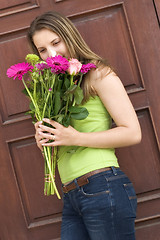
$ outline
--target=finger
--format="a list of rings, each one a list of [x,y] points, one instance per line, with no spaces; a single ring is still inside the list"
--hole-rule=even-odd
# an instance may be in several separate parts
[[[39,133],[43,131],[45,131],[49,133],[54,133],[54,129],[53,128],[42,125],[39,125],[40,131]]]
[[[38,142],[42,140],[43,140],[44,137],[40,135],[36,136],[35,137],[36,141]],[[45,139],[46,139],[46,138],[45,137]]]
[[[41,140],[42,138],[39,134],[35,134],[35,139],[37,140]]]
[[[41,151],[43,151],[43,147],[42,144],[44,144],[48,142],[50,140],[48,139],[44,139],[40,141],[37,141],[37,145],[39,149],[40,148]]]
[[[35,137],[36,141],[37,142],[41,141],[43,139],[40,135],[40,137]]]
[[[41,145],[48,142],[50,140],[46,138],[47,139],[44,139],[38,142],[41,144]]]
[[[39,126],[39,125],[43,123],[42,121],[39,121],[34,124],[36,130]]]
[[[39,135],[39,133],[45,131],[40,127],[42,125],[39,125],[39,126],[36,130],[36,134]]]
[[[41,137],[46,139],[47,138],[51,140],[55,140],[53,138],[54,135],[52,135],[48,133],[45,133],[41,132],[39,133]]]
[[[40,141],[36,141],[36,143],[38,147],[42,147],[42,144],[40,144]]]
[[[61,127],[63,127],[61,124],[55,121],[45,118],[44,117],[43,121],[50,124],[54,127],[56,128]]]
[[[35,139],[39,140],[37,139],[42,139],[42,135],[41,137],[40,132],[44,133],[41,131],[36,131],[35,138]]]
[[[47,146],[45,147],[50,146],[59,146],[60,145],[58,141],[52,141],[54,142],[47,143],[43,143],[42,146]]]
[[[36,132],[35,136],[36,142],[37,142],[41,141],[44,137],[39,133],[43,133],[42,134],[44,133],[38,129]],[[45,133],[48,134],[47,136],[52,134],[50,133]],[[46,137],[45,138],[46,140]]]

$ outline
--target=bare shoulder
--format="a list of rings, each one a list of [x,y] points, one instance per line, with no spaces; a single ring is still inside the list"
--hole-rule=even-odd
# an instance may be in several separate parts
[[[94,78],[95,82],[96,80],[101,79],[108,75],[108,74],[113,73],[112,69],[110,67],[106,66],[102,66],[104,65],[100,66],[95,69],[91,69],[89,73],[93,80]]]
[[[102,90],[103,91],[107,91],[108,88],[109,92],[112,88],[112,92],[116,87],[123,87],[123,85],[120,79],[112,69],[106,66],[104,67],[100,67],[95,70],[90,71],[90,76],[92,88],[93,87],[97,93]]]

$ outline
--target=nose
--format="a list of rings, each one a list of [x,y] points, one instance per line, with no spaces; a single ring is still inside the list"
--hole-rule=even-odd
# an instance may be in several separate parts
[[[49,57],[53,56],[52,57],[56,56],[56,51],[55,51],[52,49],[48,49],[48,53]]]

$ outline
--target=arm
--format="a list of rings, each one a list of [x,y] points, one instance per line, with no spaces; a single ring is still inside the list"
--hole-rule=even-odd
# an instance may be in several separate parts
[[[127,94],[119,78],[113,73],[107,74],[109,75],[105,75],[100,71],[100,72],[96,71],[92,73],[91,79],[93,79],[91,83],[107,110],[110,114],[116,124],[115,128],[101,132],[97,132],[85,133],[79,132],[70,126],[66,128],[56,122],[46,119],[45,121],[49,123],[55,127],[55,129],[48,128],[40,124],[40,130],[39,134],[44,138],[52,139],[54,136],[43,133],[43,131],[47,131],[51,134],[55,134],[55,141],[51,143],[43,143],[44,146],[72,145],[100,148],[112,148],[123,147],[136,144],[140,142],[141,138],[141,132],[138,120],[136,114]],[[100,75],[104,75],[104,77],[97,77]]]
[[[78,143],[80,145],[92,147],[107,148],[112,148],[123,147],[133,145],[139,143],[141,140],[141,131],[139,123],[136,114],[128,96],[120,80],[114,73],[110,73],[110,74],[99,80],[94,82],[94,86],[97,93],[107,110],[110,114],[116,125],[116,127],[112,129],[102,132],[84,133],[80,133],[80,137]]]

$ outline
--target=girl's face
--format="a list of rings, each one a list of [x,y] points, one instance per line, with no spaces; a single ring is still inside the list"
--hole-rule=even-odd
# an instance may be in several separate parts
[[[35,32],[35,33],[33,36],[33,41],[38,51],[40,56],[44,61],[49,57],[56,55],[60,55],[67,58],[70,58],[68,50],[65,43],[64,42],[57,34],[49,30],[44,28]]]

